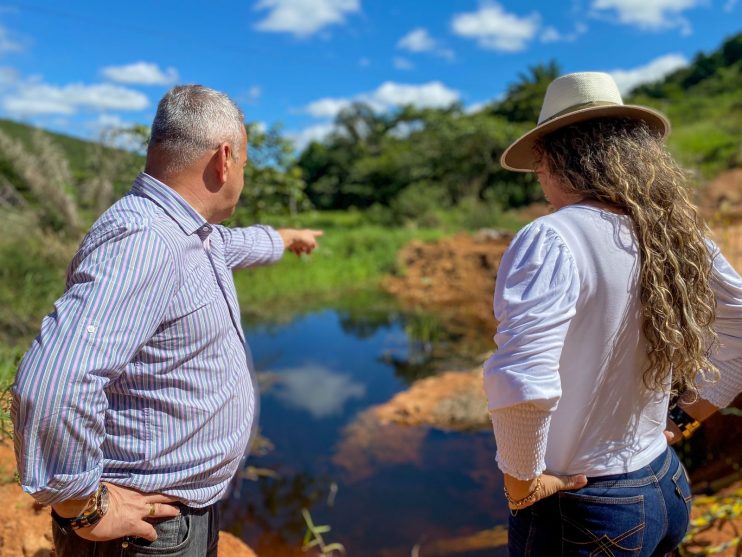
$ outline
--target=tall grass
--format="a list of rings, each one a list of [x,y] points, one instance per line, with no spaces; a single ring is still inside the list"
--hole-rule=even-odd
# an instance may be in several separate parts
[[[19,343],[26,344],[37,333],[42,317],[52,309],[53,301],[63,292],[65,268],[75,250],[75,243],[42,230],[31,211],[0,210],[0,345],[14,346]]]
[[[25,190],[43,219],[43,223],[54,229],[73,235],[78,232],[81,224],[76,201],[68,190],[71,185],[72,180],[67,160],[57,145],[43,132],[37,130],[31,135],[33,148],[29,149],[19,140],[12,137],[0,130],[0,157],[10,172],[16,179],[16,187],[21,193]]]
[[[322,215],[315,218],[306,218],[302,225],[325,229],[325,235],[320,239],[319,246],[311,255],[298,258],[287,252],[282,262],[273,266],[242,271],[235,274],[235,283],[243,312],[250,317],[267,317],[276,313],[296,312],[321,306],[340,297],[377,288],[382,276],[398,270],[397,254],[401,247],[414,238],[430,240],[440,237],[443,232],[439,229],[389,229],[377,225],[361,224],[347,226],[354,217],[346,215]]]

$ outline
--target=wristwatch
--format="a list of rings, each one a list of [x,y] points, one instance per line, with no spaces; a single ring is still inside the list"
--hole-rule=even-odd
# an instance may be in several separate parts
[[[701,423],[697,420],[685,412],[676,402],[669,407],[668,416],[679,429],[684,440],[687,439],[700,427]]]
[[[79,515],[68,518],[60,517],[57,513],[53,511],[55,518],[60,526],[70,528],[75,530],[92,526],[96,524],[101,520],[108,510],[109,504],[109,494],[106,485],[101,483],[94,494],[90,496],[88,502]]]

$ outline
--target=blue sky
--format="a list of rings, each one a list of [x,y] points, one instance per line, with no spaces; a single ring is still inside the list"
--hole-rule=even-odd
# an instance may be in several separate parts
[[[456,100],[469,109],[501,95],[529,65],[556,60],[564,72],[591,70],[611,71],[624,90],[639,82],[655,79],[689,61],[697,52],[715,49],[728,36],[742,30],[742,2],[735,0],[575,0],[528,2],[509,0],[342,0],[146,1],[107,2],[84,0],[66,2],[37,0],[0,3],[0,116],[79,136],[94,138],[106,127],[151,122],[159,98],[174,83],[200,83],[225,91],[242,106],[248,119],[267,125],[278,123],[301,145],[328,132],[335,113],[353,99],[363,99],[382,110],[404,103],[440,107]]]

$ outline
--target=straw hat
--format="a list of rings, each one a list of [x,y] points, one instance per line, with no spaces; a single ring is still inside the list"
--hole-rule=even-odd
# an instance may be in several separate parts
[[[500,163],[506,169],[518,172],[530,172],[534,170],[534,154],[532,149],[535,143],[541,136],[571,124],[602,117],[625,117],[643,120],[664,138],[670,132],[670,123],[664,115],[649,108],[633,105],[624,105],[616,83],[609,74],[598,72],[584,72],[564,75],[554,80],[549,86],[545,95],[537,126],[510,145],[501,156]]]

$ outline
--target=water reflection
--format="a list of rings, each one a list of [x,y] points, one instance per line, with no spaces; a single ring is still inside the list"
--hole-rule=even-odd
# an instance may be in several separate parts
[[[300,549],[305,524],[300,509],[308,507],[316,523],[333,526],[326,539],[342,543],[352,557],[409,557],[415,547],[419,556],[504,557],[502,526],[509,516],[502,495],[502,476],[496,466],[492,432],[460,433],[422,427],[399,427],[370,414],[418,379],[449,369],[472,369],[476,360],[459,349],[455,337],[433,318],[421,314],[403,315],[391,307],[367,312],[359,304],[350,310],[320,312],[280,325],[250,327],[245,330],[255,356],[263,390],[261,428],[268,441],[257,444],[268,452],[253,455],[235,482],[231,496],[224,502],[222,527],[247,540],[262,556],[279,557],[307,556]],[[694,457],[738,467],[740,445],[734,443],[735,423],[731,427],[705,428],[679,449],[692,450]],[[712,452],[710,447],[724,447],[725,453]],[[723,476],[715,467],[710,478]]]
[[[275,397],[290,407],[307,411],[314,419],[320,419],[340,413],[347,402],[352,399],[362,399],[366,394],[366,386],[353,380],[350,376],[338,373],[318,364],[309,364],[302,367],[289,369],[281,371],[267,395]]]
[[[304,527],[301,508],[308,508],[317,524],[330,524],[333,530],[325,539],[342,543],[353,557],[408,557],[417,543],[426,546],[440,539],[470,540],[480,532],[506,522],[507,512],[500,496],[501,477],[494,463],[494,442],[490,433],[466,434],[363,422],[369,408],[386,403],[416,377],[431,373],[445,361],[430,348],[446,335],[438,327],[392,311],[384,315],[355,311],[351,313],[327,311],[305,316],[281,327],[250,327],[246,331],[265,390],[262,398],[261,431],[275,447],[269,454],[251,457],[247,464],[254,468],[237,477],[231,497],[222,505],[223,527],[247,540],[261,555],[299,555]],[[481,553],[472,549],[455,552],[460,557],[472,557]],[[254,481],[255,469],[270,471]],[[409,338],[412,331],[420,331],[425,338]],[[487,554],[496,556],[505,554],[490,548]],[[413,360],[415,368],[405,368],[404,363]]]

